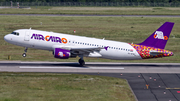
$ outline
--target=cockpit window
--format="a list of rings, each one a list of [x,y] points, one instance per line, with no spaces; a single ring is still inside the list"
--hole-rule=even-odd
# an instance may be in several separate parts
[[[10,34],[13,34],[19,36],[19,33],[17,32],[13,32]]]

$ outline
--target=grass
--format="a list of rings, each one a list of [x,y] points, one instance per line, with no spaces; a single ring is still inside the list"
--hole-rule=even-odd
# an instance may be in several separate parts
[[[135,101],[134,97],[131,91],[130,90],[126,80],[121,79],[117,78],[98,76],[85,75],[73,74],[62,74],[40,73],[5,73],[5,72],[0,74],[0,100],[3,101],[30,101],[34,100],[43,101]]]
[[[96,58],[85,58],[86,63],[87,62],[95,62],[99,61],[104,62],[162,62],[167,63],[165,62],[179,63],[180,61],[180,45],[179,40],[180,42],[180,36],[179,31],[180,33],[179,25],[180,27],[180,22],[179,18],[167,18],[133,17],[55,17],[23,16],[0,16],[0,23],[1,21],[0,30],[0,52],[1,50],[0,56],[0,60],[3,61],[3,60],[7,60],[9,54],[11,56],[11,60],[30,61],[56,61],[77,62],[78,58],[73,58],[64,60],[62,59],[55,59],[52,54],[52,52],[40,50],[33,49],[29,49],[27,53],[27,57],[25,59],[21,56],[24,51],[24,48],[18,46],[12,45],[4,41],[3,36],[17,29],[26,29],[32,27],[32,29],[35,29],[49,31],[65,33],[70,34],[74,34],[72,30],[76,30],[76,35],[91,37],[100,38],[100,39],[104,38],[107,40],[112,40],[125,42],[132,43],[139,43],[146,39],[150,35],[165,22],[168,21],[175,22],[175,24],[168,42],[165,49],[172,51],[175,55],[171,57],[143,60],[131,60],[127,61],[117,60],[102,59]],[[39,23],[42,22],[42,25]]]
[[[0,14],[71,14],[92,15],[180,15],[179,10],[180,12],[180,8],[178,7],[60,7],[44,6],[34,7],[34,6],[30,8],[32,9],[19,9],[5,8],[0,10]]]
[[[73,30],[76,30],[76,35],[99,38],[104,38],[110,40],[121,41],[131,43],[139,43],[146,39],[149,35],[165,22],[167,21],[176,22],[166,47],[166,49],[174,52],[175,56],[171,57],[155,59],[143,60],[125,61],[104,59],[94,58],[84,58],[86,62],[95,62],[99,61],[106,62],[161,62],[166,63],[171,62],[180,63],[180,42],[179,44],[180,38],[179,30],[180,22],[179,18],[157,18],[135,17],[56,17],[22,16],[0,16],[0,61],[8,60],[8,56],[11,56],[11,61],[60,61],[77,62],[78,58],[74,58],[66,60],[60,59],[55,59],[51,52],[40,50],[33,49],[29,49],[26,58],[24,58],[20,55],[25,51],[23,47],[12,45],[4,41],[3,36],[17,29],[26,29],[31,27],[34,29],[64,33],[73,34]],[[96,76],[85,75],[71,74],[61,74],[39,73],[5,73],[1,72],[0,77],[0,101],[19,101],[24,100],[29,101],[36,100],[41,101],[48,100],[71,101],[117,101],[133,101],[135,100],[128,86],[126,81],[121,79],[108,77]],[[0,10],[1,14],[66,14],[110,14],[114,15],[123,14],[153,15],[156,14],[179,15],[179,8],[138,8],[128,8],[108,7],[106,8],[98,7],[94,9],[94,7],[81,8],[65,7],[66,8],[58,7],[33,7],[30,10],[26,9],[4,9]]]

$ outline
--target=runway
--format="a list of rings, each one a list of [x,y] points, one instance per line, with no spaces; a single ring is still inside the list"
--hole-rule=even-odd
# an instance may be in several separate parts
[[[172,17],[170,18],[175,17],[179,18],[180,16],[180,15],[82,15],[78,14],[80,15],[76,14],[70,14],[72,15],[68,14],[0,14],[0,16],[5,16],[3,15],[8,16],[68,16],[72,17],[70,16],[81,17],[85,17],[89,16],[90,17]]]
[[[0,71],[3,72],[38,72],[59,73],[68,73],[85,74],[92,75],[107,76],[125,79],[127,80],[129,85],[133,92],[137,101],[180,101],[180,63],[114,63],[92,62],[87,62],[85,66],[84,67],[80,67],[78,63],[66,62],[32,62],[10,61],[0,61]],[[148,89],[147,87],[148,84]]]
[[[68,62],[30,62],[12,61],[1,61],[0,64],[0,71],[15,72],[54,72],[73,73],[180,73],[180,63],[112,63],[94,62],[86,62],[86,65],[83,67],[79,66],[79,64],[78,63]]]

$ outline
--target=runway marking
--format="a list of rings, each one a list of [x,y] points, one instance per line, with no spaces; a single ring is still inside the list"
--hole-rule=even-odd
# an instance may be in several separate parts
[[[123,68],[112,68],[100,67],[90,67],[90,69],[125,69]]]
[[[180,89],[180,88],[165,88],[168,89]]]
[[[18,68],[28,68],[26,69],[30,68],[34,69],[35,68],[43,69],[44,68],[51,68],[49,69],[53,68],[51,69],[56,68],[63,69],[68,68],[66,69],[73,68],[80,68],[78,67],[40,67],[42,66],[38,67],[28,66],[21,66]]]
[[[44,68],[49,69],[125,69],[123,68],[113,68],[99,67],[39,67],[25,66],[21,66],[18,68],[22,68],[26,69],[30,68],[34,69],[38,68],[36,69],[46,69]]]

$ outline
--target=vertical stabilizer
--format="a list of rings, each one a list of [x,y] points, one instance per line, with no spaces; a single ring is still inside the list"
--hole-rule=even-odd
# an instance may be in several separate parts
[[[166,44],[168,40],[172,29],[174,25],[174,23],[172,22],[165,22],[162,26],[157,29],[154,33],[147,38],[144,42],[140,43],[139,44],[139,45],[143,45],[157,48],[164,49]]]

